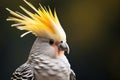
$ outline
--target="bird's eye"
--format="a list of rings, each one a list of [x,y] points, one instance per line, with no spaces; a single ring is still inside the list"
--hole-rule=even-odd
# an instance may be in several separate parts
[[[49,44],[52,45],[54,44],[54,40],[52,39],[50,39]]]

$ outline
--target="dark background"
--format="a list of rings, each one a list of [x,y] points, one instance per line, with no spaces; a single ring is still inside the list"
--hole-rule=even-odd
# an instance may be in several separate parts
[[[68,55],[67,56],[77,76],[77,80],[120,80],[120,21],[119,23],[120,15],[120,0],[26,0],[32,3],[38,8],[39,7],[38,3],[40,3],[44,5],[50,5],[52,9],[55,7],[61,24],[65,30],[67,35],[67,39],[71,50],[70,54]],[[14,28],[9,27],[12,23],[13,22],[8,22],[7,23],[6,18],[11,15],[4,9],[7,7],[15,11],[21,11],[18,6],[21,5],[25,7],[29,7],[21,0],[0,0],[0,80],[10,80],[10,77],[14,70],[19,66],[25,62],[27,58],[32,45],[35,39],[35,36],[31,34],[28,35],[23,38],[18,37],[25,31],[20,31]],[[26,8],[30,10],[32,10],[30,8]]]

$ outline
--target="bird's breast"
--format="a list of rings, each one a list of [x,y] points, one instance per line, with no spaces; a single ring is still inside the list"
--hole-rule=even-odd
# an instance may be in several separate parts
[[[51,59],[47,57],[42,56],[38,59],[34,59],[34,64],[35,74],[38,76],[35,76],[39,79],[37,80],[69,80],[70,71],[70,67],[69,63],[66,58],[65,56],[65,59],[59,58],[55,59]]]

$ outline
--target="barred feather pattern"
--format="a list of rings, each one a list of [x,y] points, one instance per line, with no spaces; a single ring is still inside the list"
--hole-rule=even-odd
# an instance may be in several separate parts
[[[11,80],[35,80],[32,68],[30,67],[31,65],[26,63],[24,64],[16,69],[16,70],[13,74],[11,78]]]

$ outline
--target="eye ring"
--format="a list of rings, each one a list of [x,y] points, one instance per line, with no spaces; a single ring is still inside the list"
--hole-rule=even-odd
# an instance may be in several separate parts
[[[54,40],[52,39],[50,39],[49,44],[52,45],[54,44]]]

